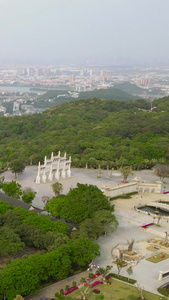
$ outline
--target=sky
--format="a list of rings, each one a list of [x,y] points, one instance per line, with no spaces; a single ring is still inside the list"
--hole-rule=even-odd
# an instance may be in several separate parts
[[[163,63],[169,63],[169,0],[0,0],[0,61],[19,62],[25,63],[29,62],[38,63],[75,63],[102,64],[111,65],[115,64],[124,65],[130,64]]]

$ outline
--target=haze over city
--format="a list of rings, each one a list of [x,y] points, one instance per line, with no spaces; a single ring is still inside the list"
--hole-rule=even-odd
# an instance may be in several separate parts
[[[71,63],[75,64],[79,63],[111,65],[112,64],[128,65],[159,64],[168,64],[169,54],[169,34],[168,30],[169,26],[169,20],[168,16],[169,4],[168,0],[96,0],[1,0],[0,5],[0,35],[1,39],[0,58],[0,63],[45,63],[58,64]]]

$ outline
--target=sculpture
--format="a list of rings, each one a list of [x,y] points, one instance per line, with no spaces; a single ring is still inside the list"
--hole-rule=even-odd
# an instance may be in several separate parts
[[[68,161],[66,158],[66,152],[62,158],[60,155],[60,151],[59,151],[57,156],[53,156],[53,151],[50,159],[46,159],[48,158],[45,156],[44,163],[42,166],[39,161],[37,176],[36,177],[36,183],[38,184],[42,182],[46,183],[45,182],[49,181],[51,182],[57,179],[69,177],[71,177],[71,156],[70,156]]]

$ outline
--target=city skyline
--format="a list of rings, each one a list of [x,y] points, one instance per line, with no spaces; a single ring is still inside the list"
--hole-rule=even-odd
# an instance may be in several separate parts
[[[169,4],[168,0],[107,0],[103,2],[103,0],[35,0],[1,0],[0,7],[0,20],[1,24],[0,29],[1,46],[0,51],[0,62],[17,63],[28,63],[73,64],[84,63],[94,65],[100,64],[107,65],[142,65],[147,63],[152,64],[168,64],[169,58],[169,52],[168,31],[169,23],[168,14]]]

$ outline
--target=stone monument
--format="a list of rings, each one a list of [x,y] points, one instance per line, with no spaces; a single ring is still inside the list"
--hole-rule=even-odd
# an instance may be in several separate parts
[[[50,159],[46,159],[48,158],[45,156],[44,163],[42,166],[39,161],[37,176],[36,177],[36,183],[39,184],[42,182],[44,182],[44,183],[48,181],[52,182],[53,181],[62,178],[71,177],[71,156],[70,156],[68,161],[66,158],[66,152],[62,158],[60,155],[60,151],[59,151],[57,156],[53,156],[53,151]]]

